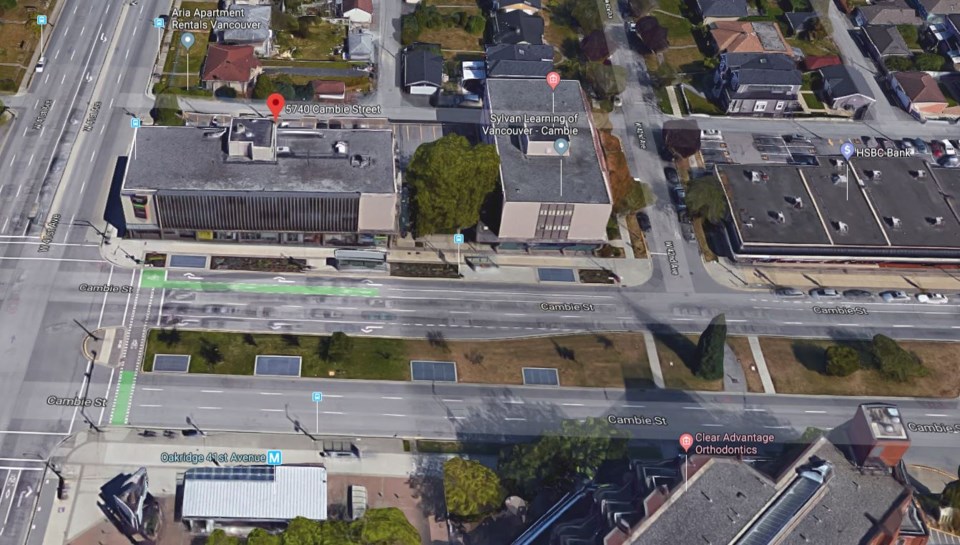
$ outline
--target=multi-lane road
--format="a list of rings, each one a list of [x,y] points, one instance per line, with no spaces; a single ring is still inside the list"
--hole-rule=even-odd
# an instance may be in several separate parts
[[[866,308],[867,314],[845,319],[815,312],[812,300],[786,301],[761,292],[734,292],[715,285],[704,271],[694,246],[683,244],[676,276],[663,256],[655,256],[655,274],[644,286],[626,288],[418,281],[384,278],[362,280],[296,276],[282,295],[268,288],[276,279],[257,274],[204,272],[198,289],[168,289],[162,282],[142,285],[143,272],[117,267],[101,257],[99,229],[108,185],[118,156],[126,154],[132,140],[131,115],[145,115],[152,102],[145,94],[160,41],[151,19],[169,11],[170,0],[109,3],[91,9],[79,0],[64,0],[44,53],[48,64],[21,95],[4,100],[17,114],[0,155],[0,342],[6,357],[0,375],[0,545],[23,542],[45,461],[57,445],[76,430],[118,422],[151,427],[183,427],[187,416],[205,429],[292,430],[291,417],[309,431],[320,410],[322,432],[350,435],[485,436],[529,435],[563,418],[642,412],[668,417],[668,427],[632,430],[639,437],[675,437],[679,430],[768,428],[781,435],[806,426],[835,427],[851,416],[854,399],[712,395],[615,389],[558,389],[322,381],[294,381],[137,374],[145,330],[158,324],[248,331],[347,332],[357,335],[423,336],[436,330],[451,338],[496,338],[582,331],[655,329],[698,333],[714,314],[726,312],[732,333],[815,336],[884,333],[913,338],[956,339],[958,306],[887,305],[875,300],[844,304]],[[655,247],[678,238],[651,135],[648,149],[639,149],[632,124],[640,120],[654,135],[663,118],[650,103],[643,68],[633,56],[621,59],[634,82],[624,95],[625,107],[614,123],[625,142],[637,176],[652,182],[661,202],[653,215]],[[123,327],[117,367],[93,365],[82,357],[80,345],[86,333],[80,328]],[[798,132],[794,124],[819,136],[851,131],[842,123],[703,120],[725,130]],[[903,401],[907,416],[921,422],[960,420],[956,401],[931,402]],[[958,436],[922,435],[911,455],[920,461],[950,465],[947,452]],[[401,120],[445,120],[443,113],[390,102],[384,112]],[[594,312],[543,312],[540,302],[592,302]],[[81,409],[61,403],[78,395],[107,399],[106,406]],[[90,293],[82,285],[131,285],[130,293]],[[326,392],[325,404],[316,408],[305,396],[316,388]],[[209,111],[231,111],[239,105],[205,103]],[[461,111],[457,121],[477,121],[477,112]],[[951,128],[928,124],[923,130],[943,133]],[[118,414],[116,394],[122,390],[126,399]]]

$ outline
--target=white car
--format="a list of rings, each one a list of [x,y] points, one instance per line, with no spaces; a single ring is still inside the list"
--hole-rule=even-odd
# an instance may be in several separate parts
[[[891,291],[885,291],[880,294],[881,298],[886,302],[902,302],[909,301],[910,298],[905,292],[897,290]]]
[[[809,291],[810,296],[817,298],[836,298],[842,296],[836,289],[826,288],[819,288],[817,289],[813,289]]]
[[[45,65],[46,59],[44,56],[41,56],[38,61],[34,70],[38,73],[42,73]]]
[[[940,293],[921,293],[916,295],[917,301],[921,303],[932,304],[946,304],[950,301],[947,297]]]

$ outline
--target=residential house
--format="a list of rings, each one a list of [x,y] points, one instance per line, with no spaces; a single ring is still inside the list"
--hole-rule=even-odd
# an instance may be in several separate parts
[[[704,24],[708,24],[722,20],[736,20],[748,15],[747,0],[697,0],[696,4],[698,12]]]
[[[538,13],[542,7],[541,0],[494,0],[493,5],[493,9],[497,11],[509,12],[514,11],[521,11],[530,15],[534,15]]]
[[[832,109],[846,111],[851,113],[866,109],[876,101],[866,80],[859,70],[847,65],[840,64],[824,67],[819,70],[823,83],[824,102]]]
[[[933,77],[924,72],[897,72],[890,75],[890,85],[902,108],[918,119],[924,119],[931,116],[939,116],[947,109],[948,103],[937,82]]]
[[[921,21],[913,7],[908,4],[906,0],[883,0],[869,5],[858,7],[854,12],[854,21],[858,26],[875,25],[895,25],[904,24],[919,25]]]
[[[594,62],[602,62],[608,59],[611,54],[611,50],[608,44],[605,34],[602,30],[596,30],[588,35],[581,41],[580,48],[581,54],[588,60]]]
[[[811,12],[788,12],[784,14],[791,34],[796,35],[803,35],[808,31],[819,17],[819,15],[815,12],[809,11]]]
[[[552,90],[541,78],[525,79],[487,79],[483,114],[487,124],[482,134],[484,141],[495,145],[500,159],[500,178],[502,201],[498,218],[488,217],[489,230],[479,230],[478,240],[496,245],[501,250],[547,250],[581,253],[589,252],[607,242],[606,224],[612,209],[610,190],[597,130],[593,123],[588,100],[577,80],[563,80]],[[561,158],[554,144],[558,138],[567,139],[568,145]]]
[[[341,9],[341,16],[354,24],[363,25],[371,24],[373,12],[373,5],[372,0],[342,0]]]
[[[528,44],[539,45],[543,44],[542,36],[544,31],[544,21],[540,16],[528,14],[521,10],[506,12],[493,12],[493,33],[492,40],[493,44]]]
[[[938,41],[937,45],[938,50],[953,62],[955,69],[960,69],[960,14],[953,14],[939,18],[943,20],[938,26],[940,32],[932,32]]]
[[[433,95],[443,85],[443,72],[444,62],[442,56],[432,49],[421,44],[404,50],[402,54],[403,66],[403,86],[408,93],[418,95]]]
[[[313,80],[311,84],[313,88],[314,99],[319,101],[328,100],[342,100],[345,98],[346,88],[345,82],[341,81],[321,80]]]
[[[868,47],[871,55],[878,63],[883,64],[883,60],[888,57],[897,56],[909,57],[911,53],[908,46],[900,34],[896,26],[892,25],[869,25],[863,28],[864,34],[868,43]]]
[[[553,61],[554,55],[554,48],[548,44],[538,45],[521,44],[517,45],[503,44],[486,47],[486,72],[488,78],[529,78],[544,77],[554,69]]]
[[[780,54],[748,53],[722,53],[715,75],[713,93],[720,105],[730,115],[780,116],[801,110],[798,97],[802,81],[802,75],[791,58]]]
[[[715,48],[718,53],[766,53],[792,55],[792,50],[786,42],[777,24],[772,22],[724,21],[717,21],[709,25],[711,39]]]
[[[935,15],[943,15],[960,14],[960,0],[916,0],[917,14],[925,20]]]
[[[842,61],[839,56],[832,56],[806,56],[801,64],[802,71],[807,72],[818,70],[824,67],[842,64]]]
[[[227,9],[236,16],[218,17],[214,23],[214,36],[217,43],[228,45],[248,45],[253,47],[257,56],[267,57],[273,54],[273,33],[270,26],[272,10],[271,5],[239,5],[233,4]]]
[[[373,34],[365,30],[357,30],[348,32],[345,55],[346,59],[352,61],[372,61],[375,51],[374,38]]]
[[[210,44],[201,71],[201,81],[208,90],[215,92],[222,87],[228,87],[234,89],[239,95],[246,95],[251,90],[256,79],[262,71],[262,67],[254,52],[254,47],[247,45],[232,45]]]
[[[663,26],[659,22],[654,16],[643,16],[635,22],[635,30],[638,38],[645,48],[652,52],[661,52],[665,50],[669,47],[668,30]]]

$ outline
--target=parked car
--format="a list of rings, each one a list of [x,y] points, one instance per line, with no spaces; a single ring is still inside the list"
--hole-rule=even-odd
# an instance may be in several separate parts
[[[877,147],[884,150],[889,149],[894,146],[888,139],[881,137],[876,138]]]
[[[684,204],[686,195],[685,191],[683,187],[678,186],[674,188],[674,195],[675,201],[679,204]]]
[[[900,149],[905,151],[909,154],[915,153],[916,149],[914,144],[909,138],[905,138],[900,141]]]
[[[891,290],[880,293],[881,298],[886,302],[905,302],[910,300],[910,298],[905,292],[897,290]]]
[[[688,242],[696,242],[696,236],[693,228],[690,223],[681,223],[680,227],[681,229],[681,234],[684,240]]]
[[[682,224],[689,224],[693,223],[686,209],[678,211],[678,222]]]
[[[840,293],[836,289],[824,288],[816,288],[809,291],[810,296],[817,298],[835,298],[840,297]]]
[[[944,167],[954,168],[960,166],[960,158],[956,155],[945,155],[940,158],[939,164]]]
[[[916,295],[917,302],[928,304],[947,304],[949,301],[948,297],[947,297],[941,293],[921,293]]]
[[[774,290],[774,294],[781,297],[803,297],[805,293],[798,289],[789,287],[779,287]]]
[[[843,292],[843,297],[854,298],[870,298],[873,296],[872,292],[866,290],[858,289],[850,289]]]
[[[644,212],[637,212],[636,217],[640,228],[644,231],[649,231],[652,226],[648,215]]]
[[[46,60],[45,56],[41,56],[38,61],[35,67],[35,71],[38,73],[42,73],[43,72]]]
[[[672,185],[680,185],[680,180],[677,172],[675,168],[669,167],[665,167],[664,172],[667,182]]]
[[[930,148],[924,140],[919,138],[915,138],[913,142],[917,152],[923,154],[927,154],[931,153]]]
[[[871,147],[875,147],[875,144],[870,136],[862,136],[861,139],[862,142],[864,147],[870,148]]]

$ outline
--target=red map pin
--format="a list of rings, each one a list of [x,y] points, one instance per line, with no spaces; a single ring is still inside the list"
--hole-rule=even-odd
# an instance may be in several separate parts
[[[267,101],[267,105],[273,115],[275,121],[277,121],[280,113],[283,109],[285,104],[285,99],[281,94],[277,93],[273,93],[268,97]]]
[[[546,75],[546,80],[551,89],[555,90],[560,83],[561,77],[558,72],[551,72]]]
[[[687,452],[694,442],[694,439],[692,435],[688,433],[685,433],[680,436],[679,441],[681,447],[683,448],[684,452]]]

